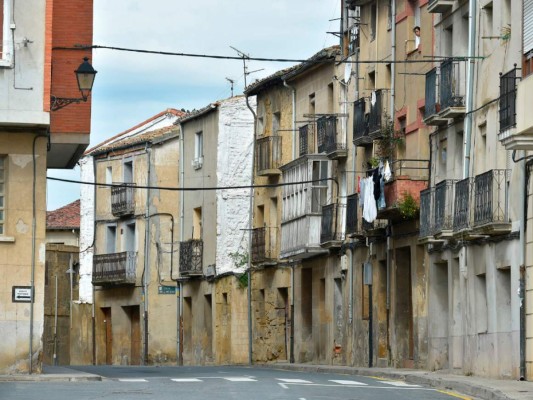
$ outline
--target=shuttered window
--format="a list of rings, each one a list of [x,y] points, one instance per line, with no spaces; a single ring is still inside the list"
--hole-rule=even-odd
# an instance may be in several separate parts
[[[524,56],[523,65],[523,77],[533,73],[533,0],[524,0],[523,11],[523,52]]]

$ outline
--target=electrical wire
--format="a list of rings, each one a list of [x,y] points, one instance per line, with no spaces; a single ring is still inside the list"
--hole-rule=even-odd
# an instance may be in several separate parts
[[[279,62],[302,63],[311,64],[328,63],[332,62],[333,57],[318,60],[304,59],[275,58],[243,56],[227,56],[208,54],[174,52],[127,48],[122,47],[99,45],[77,45],[72,47],[54,47],[53,50],[84,50],[99,49],[150,54],[187,57],[204,58],[227,60],[237,60],[241,61],[244,59],[251,61]],[[420,60],[356,60],[343,59],[338,62],[341,63],[364,64],[387,64],[396,63],[401,64],[427,63],[428,59]],[[469,57],[462,56],[460,57],[451,57],[447,59],[465,60]]]
[[[333,181],[338,185],[336,178],[324,178],[320,179],[303,181],[279,183],[275,184],[253,185],[231,186],[209,187],[186,187],[182,188],[174,187],[154,186],[136,185],[131,186],[137,189],[141,189],[177,191],[202,191],[225,190],[239,189],[262,188],[271,188],[287,186],[320,182],[327,181]],[[90,182],[60,178],[52,177],[47,177],[47,180],[88,185],[96,186],[115,187],[124,187],[124,184],[103,183],[95,182]]]

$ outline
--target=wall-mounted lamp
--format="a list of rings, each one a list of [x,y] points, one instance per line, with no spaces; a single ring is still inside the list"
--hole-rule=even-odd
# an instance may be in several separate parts
[[[81,98],[63,98],[51,95],[51,111],[56,111],[72,103],[86,102],[92,90],[95,77],[97,72],[88,61],[88,57],[84,57],[83,63],[74,71],[76,75],[78,86],[82,96]]]

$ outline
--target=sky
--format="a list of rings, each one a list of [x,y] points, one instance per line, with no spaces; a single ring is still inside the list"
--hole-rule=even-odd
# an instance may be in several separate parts
[[[338,43],[339,39],[329,32],[339,31],[340,0],[205,0],[201,1],[179,0],[94,0],[94,45],[172,52],[232,56],[238,55],[231,46],[253,57],[307,59],[321,49]],[[242,94],[244,84],[243,63],[239,60],[223,60],[134,53],[95,48],[91,64],[98,71],[93,88],[90,147],[135,125],[168,108],[193,110],[201,108],[212,102],[231,96],[231,86],[227,78],[234,80],[234,95]],[[47,210],[54,210],[79,198],[80,194],[79,184],[49,181],[47,185]],[[290,66],[291,63],[264,62],[250,61],[248,66],[247,84]],[[79,167],[72,170],[49,170],[47,176],[79,180]]]

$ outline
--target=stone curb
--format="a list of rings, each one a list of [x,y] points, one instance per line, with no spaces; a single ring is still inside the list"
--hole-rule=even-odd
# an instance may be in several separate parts
[[[102,377],[98,375],[88,374],[33,374],[31,375],[0,375],[0,382],[70,382],[93,381],[102,381]]]

